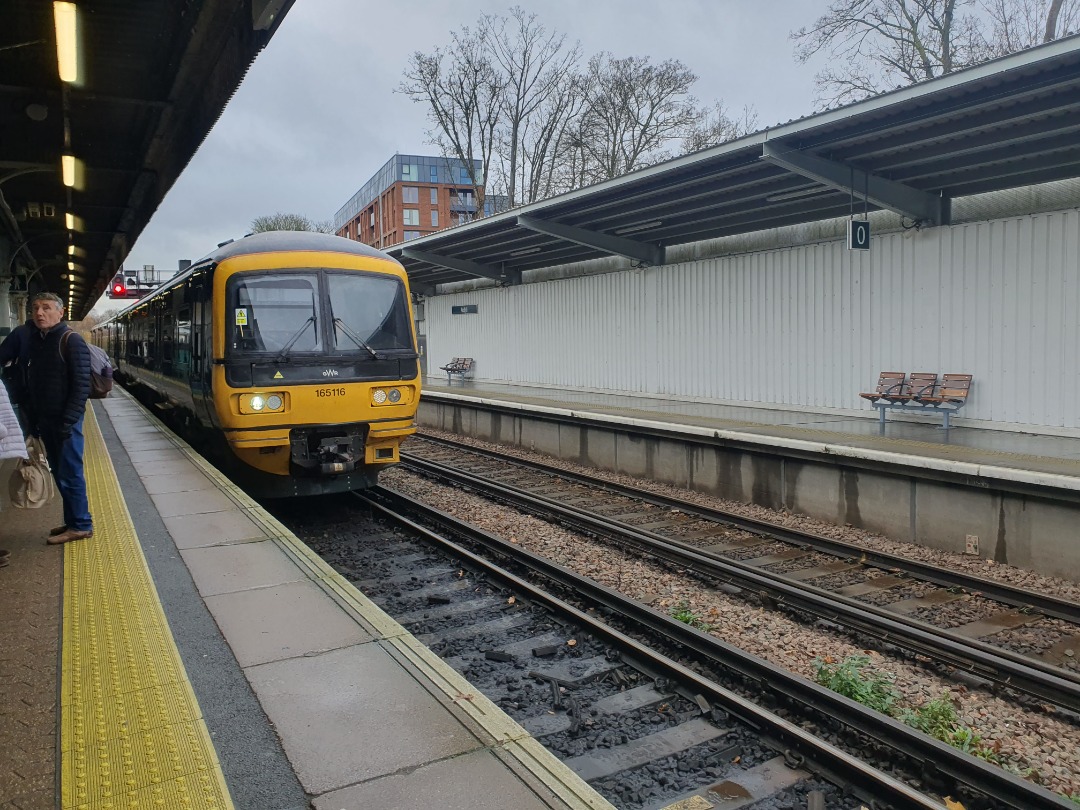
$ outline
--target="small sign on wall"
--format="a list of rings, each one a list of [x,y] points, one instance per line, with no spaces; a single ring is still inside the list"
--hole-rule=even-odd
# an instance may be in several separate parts
[[[870,250],[870,234],[871,236],[870,224],[868,220],[848,220],[848,249],[853,250]]]
[[[478,310],[478,306],[474,304],[467,305],[460,305],[452,306],[452,315],[469,314],[477,314]]]

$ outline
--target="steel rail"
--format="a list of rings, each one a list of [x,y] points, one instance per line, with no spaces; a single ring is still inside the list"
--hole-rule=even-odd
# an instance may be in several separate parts
[[[420,437],[423,441],[502,461],[604,490],[619,495],[670,509],[677,509],[684,513],[753,533],[760,534],[843,558],[855,558],[866,564],[894,571],[903,571],[945,588],[957,588],[982,594],[996,601],[1022,608],[1034,608],[1041,614],[1080,625],[1080,603],[1008,585],[985,578],[950,570],[842,541],[717,509],[708,508],[679,499],[640,490],[586,474],[564,470],[496,451],[459,444],[443,438],[424,435]],[[402,453],[403,460],[414,458],[413,454]]]
[[[918,777],[951,793],[961,786],[973,795],[988,797],[1003,807],[1018,810],[1062,810],[1075,805],[1045,789],[962,752],[860,704],[720,640],[455,517],[382,486],[356,496],[492,574],[492,563],[393,511],[404,508],[475,543],[623,616],[629,624],[646,628],[697,654],[709,664],[733,672],[746,683],[769,689],[781,703],[808,707],[817,715],[827,716],[895,751],[901,752],[922,769]],[[822,775],[878,808],[883,801],[905,810],[943,809],[940,803],[682,665],[675,662],[585,612],[557,600],[524,579],[503,571],[495,574],[533,601],[558,607],[591,632],[631,652],[633,657],[677,680],[689,683],[730,714],[766,732],[789,757],[811,761]]]
[[[803,611],[891,644],[948,664],[970,674],[1025,693],[1074,712],[1080,712],[1080,676],[1044,663],[901,615],[890,613],[882,608],[787,579],[739,562],[711,555],[677,541],[602,518],[586,511],[430,461],[410,458],[405,463],[430,475],[489,493],[507,502],[524,506],[585,533],[604,534],[635,545],[639,550],[684,567],[696,568],[714,578],[768,596],[784,607]]]

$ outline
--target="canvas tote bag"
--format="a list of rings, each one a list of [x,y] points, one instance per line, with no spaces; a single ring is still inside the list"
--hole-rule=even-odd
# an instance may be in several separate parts
[[[55,483],[48,463],[44,446],[40,438],[30,437],[26,441],[28,458],[19,460],[16,468],[13,472],[9,484],[12,503],[16,508],[39,508],[52,499],[56,493]]]

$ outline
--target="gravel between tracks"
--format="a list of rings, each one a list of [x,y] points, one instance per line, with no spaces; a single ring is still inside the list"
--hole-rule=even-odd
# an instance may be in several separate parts
[[[686,580],[655,564],[638,559],[538,520],[398,469],[384,472],[381,482],[547,557],[601,583],[665,611],[685,606],[713,627],[714,635],[792,671],[812,679],[815,659],[843,660],[847,656],[869,654],[874,670],[890,675],[906,706],[915,707],[948,692],[963,721],[995,749],[1007,766],[1055,791],[1080,795],[1080,727],[1055,714],[1026,709],[987,693],[948,681],[909,662],[862,650],[841,634],[825,629],[804,626],[780,615]],[[1075,584],[988,561],[972,559],[894,541],[850,527],[839,527],[801,516],[726,501],[650,482],[584,468],[536,454],[428,430],[424,432],[593,475],[645,490],[687,499],[705,506],[726,509],[895,554],[964,571],[1068,599],[1080,599],[1080,588]]]

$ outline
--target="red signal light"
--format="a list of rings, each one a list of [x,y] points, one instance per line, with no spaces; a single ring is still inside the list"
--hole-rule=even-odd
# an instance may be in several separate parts
[[[124,285],[120,283],[115,283],[112,288],[113,294],[118,296],[126,294],[126,289]]]

